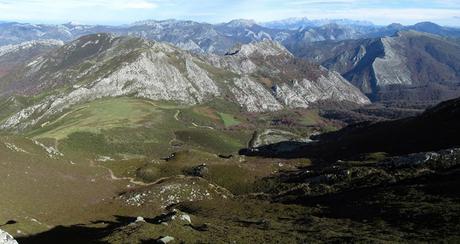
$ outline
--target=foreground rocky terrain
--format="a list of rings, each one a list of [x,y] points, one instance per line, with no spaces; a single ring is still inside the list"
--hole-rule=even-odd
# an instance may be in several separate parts
[[[241,185],[235,188],[227,186],[230,191],[216,185],[206,186],[213,178],[209,176],[215,173],[214,163],[219,160],[215,159],[205,164],[198,164],[183,172],[186,176],[161,180],[149,185],[135,187],[122,193],[110,200],[111,204],[124,204],[131,207],[130,214],[122,215],[81,225],[60,226],[36,235],[17,238],[22,243],[38,243],[71,239],[70,243],[93,242],[125,243],[166,242],[171,241],[193,243],[235,242],[239,243],[256,242],[288,242],[292,243],[315,242],[405,242],[409,241],[424,242],[455,242],[459,241],[460,193],[457,188],[460,151],[458,142],[452,141],[448,144],[439,144],[440,140],[433,140],[430,148],[440,148],[431,151],[424,145],[414,145],[415,153],[401,152],[396,156],[378,143],[382,138],[377,137],[375,147],[371,151],[358,154],[354,158],[333,161],[325,160],[308,160],[301,156],[290,160],[269,158],[239,158],[243,168],[251,165],[266,166],[274,163],[278,169],[256,179],[244,193],[236,191]],[[450,101],[431,110],[426,114],[448,114],[458,118],[458,101]],[[181,157],[178,153],[167,160],[174,166]],[[162,193],[168,203],[157,210]],[[229,165],[233,159],[222,159]],[[186,193],[190,185],[193,193]],[[455,122],[446,120],[446,125]],[[395,120],[396,124],[405,122]],[[442,133],[443,127],[437,132]]]

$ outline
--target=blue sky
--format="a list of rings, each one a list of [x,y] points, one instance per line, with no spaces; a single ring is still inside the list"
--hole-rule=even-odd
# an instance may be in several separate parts
[[[217,23],[239,18],[252,19],[259,21],[266,21],[294,17],[306,17],[312,19],[339,18],[346,18],[360,20],[368,20],[378,24],[388,24],[396,22],[404,24],[411,24],[422,21],[432,21],[443,25],[460,26],[460,0],[435,0],[431,1],[417,0],[387,1],[377,0],[239,0],[90,0],[0,0],[0,20],[40,23],[62,23],[72,21],[87,24],[128,24],[138,20],[151,19],[187,19],[213,23]]]

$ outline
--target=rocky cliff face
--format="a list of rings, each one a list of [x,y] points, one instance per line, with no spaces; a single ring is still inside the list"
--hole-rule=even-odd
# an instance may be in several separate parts
[[[36,125],[50,117],[67,109],[73,105],[105,97],[125,96],[130,95],[153,100],[163,100],[192,105],[205,102],[217,97],[225,96],[230,98],[243,109],[251,112],[274,111],[286,108],[307,107],[316,102],[326,100],[339,102],[346,101],[358,104],[365,104],[369,102],[367,98],[338,74],[316,65],[298,60],[278,43],[268,41],[240,46],[233,54],[223,56],[213,55],[200,57],[181,50],[170,45],[131,37],[116,37],[105,34],[97,34],[83,37],[64,46],[55,52],[36,58],[25,66],[21,74],[5,78],[7,86],[3,90],[4,97],[17,94],[34,95],[45,93],[50,94],[38,102],[20,111],[3,122],[2,128],[24,128]]]
[[[411,78],[411,72],[409,67],[408,58],[400,51],[404,49],[404,45],[394,38],[387,37],[380,40],[383,47],[384,53],[383,57],[377,57],[372,65],[374,72],[377,87],[381,87],[394,84],[407,85],[411,85],[415,83]]]

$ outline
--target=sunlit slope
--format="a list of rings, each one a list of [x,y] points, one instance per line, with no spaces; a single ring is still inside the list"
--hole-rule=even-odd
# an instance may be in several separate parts
[[[179,147],[192,148],[215,153],[233,153],[244,146],[249,137],[249,133],[229,131],[225,130],[228,118],[235,120],[234,115],[227,114],[225,120],[220,118],[218,112],[214,109],[203,106],[183,106],[128,97],[118,97],[98,100],[75,107],[56,116],[51,120],[44,123],[26,134],[31,138],[59,141],[61,146],[65,148],[112,157],[121,157],[131,154],[156,157],[167,156]],[[207,114],[202,111],[208,110]]]
[[[121,182],[111,181],[107,170],[90,165],[89,161],[65,155],[52,146],[47,146],[38,141],[12,136],[0,136],[0,179],[1,198],[0,205],[0,222],[4,223],[12,219],[17,222],[14,228],[25,233],[29,233],[41,230],[45,230],[51,226],[58,224],[72,223],[90,218],[92,214],[91,210],[92,206],[102,203],[110,198],[120,190]]]

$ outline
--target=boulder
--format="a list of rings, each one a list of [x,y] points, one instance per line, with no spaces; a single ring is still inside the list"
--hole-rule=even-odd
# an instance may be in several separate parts
[[[165,236],[167,237],[163,237],[157,240],[157,244],[158,243],[164,244],[173,242],[175,239],[176,238],[169,236]]]
[[[0,230],[0,244],[18,244],[18,243],[11,235],[6,232],[2,230]]]

